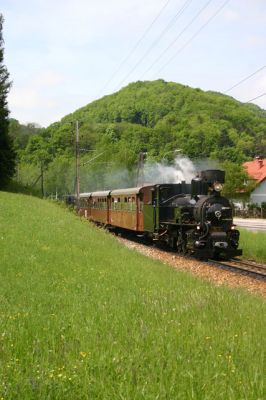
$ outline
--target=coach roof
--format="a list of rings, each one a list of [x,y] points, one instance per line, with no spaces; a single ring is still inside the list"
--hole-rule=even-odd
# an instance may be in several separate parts
[[[151,187],[151,185],[149,185],[147,186],[137,187],[133,188],[129,188],[114,190],[111,191],[111,196],[124,195],[130,195],[139,194],[142,190],[143,189],[147,187]]]
[[[91,193],[91,197],[108,197],[110,194],[110,190],[106,190],[108,191],[99,191],[93,192]]]
[[[91,196],[91,193],[80,193],[79,197],[82,198],[87,198]]]

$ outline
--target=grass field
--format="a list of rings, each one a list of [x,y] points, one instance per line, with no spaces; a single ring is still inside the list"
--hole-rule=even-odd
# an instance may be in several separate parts
[[[261,262],[266,263],[266,233],[262,232],[254,232],[243,229],[242,229],[237,228],[240,230],[240,246],[243,250],[243,258],[253,259],[254,260]]]
[[[122,400],[189,399],[204,400],[263,399],[265,394],[263,384],[264,375],[265,327],[265,302],[262,298],[250,295],[243,290],[216,287],[186,273],[177,271],[123,247],[110,235],[92,226],[67,211],[49,202],[31,197],[0,192],[0,368],[0,399],[35,399],[118,399]]]

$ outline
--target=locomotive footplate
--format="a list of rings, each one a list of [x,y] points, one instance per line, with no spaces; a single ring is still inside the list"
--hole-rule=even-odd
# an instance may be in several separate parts
[[[159,222],[161,223],[159,224],[165,228],[167,228],[167,226],[180,228],[187,229],[195,228],[198,225],[196,224],[182,224],[174,222],[168,222],[170,221],[165,222],[161,221],[163,222]]]

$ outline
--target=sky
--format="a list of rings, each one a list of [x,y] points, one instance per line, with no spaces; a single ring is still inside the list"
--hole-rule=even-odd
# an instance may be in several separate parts
[[[257,71],[254,75],[226,93],[244,103],[266,93],[266,0],[55,0],[1,0],[0,10],[5,20],[3,30],[5,54],[4,62],[8,69],[12,85],[8,99],[10,116],[24,123],[36,123],[45,127],[93,101],[117,91],[132,81],[161,79],[194,87],[223,93],[239,82]],[[266,94],[252,102],[266,109]]]

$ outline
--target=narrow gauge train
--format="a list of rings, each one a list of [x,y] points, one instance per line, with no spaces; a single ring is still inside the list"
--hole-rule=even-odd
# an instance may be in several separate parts
[[[125,189],[101,191],[80,194],[79,213],[88,219],[112,229],[117,229],[131,231],[150,239],[166,243],[178,252],[185,254],[190,253],[201,259],[218,258],[223,258],[227,259],[242,254],[242,250],[238,249],[239,231],[235,229],[233,222],[232,207],[228,199],[221,195],[225,176],[225,172],[220,170],[205,170],[192,180],[190,184],[184,182],[177,184],[157,184]]]

